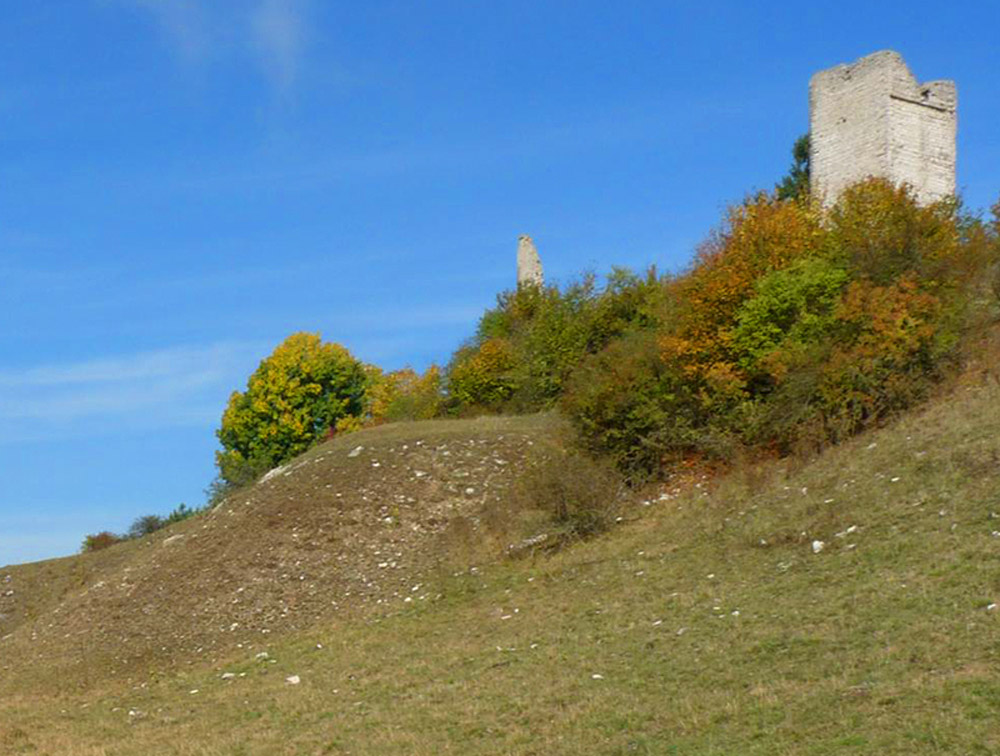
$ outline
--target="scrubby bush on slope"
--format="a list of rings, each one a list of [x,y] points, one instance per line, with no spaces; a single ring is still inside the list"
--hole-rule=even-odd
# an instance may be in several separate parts
[[[564,289],[530,287],[500,295],[497,308],[484,315],[474,341],[456,354],[447,376],[453,410],[525,411],[560,404],[593,451],[611,454],[629,472],[654,471],[667,459],[693,455],[724,457],[748,446],[780,453],[800,445],[817,446],[842,439],[922,399],[956,362],[971,326],[996,317],[997,296],[989,297],[990,281],[996,279],[999,219],[989,224],[963,212],[952,198],[922,208],[909,189],[873,178],[848,189],[834,207],[825,212],[806,198],[782,199],[762,193],[729,210],[721,228],[702,245],[691,269],[681,276],[641,279],[619,270],[602,290],[590,279]]]
[[[447,382],[450,409],[460,412],[490,411],[511,412],[534,411],[552,406],[564,392],[567,380],[586,355],[595,353],[626,332],[657,322],[659,297],[662,290],[653,270],[643,278],[618,268],[609,276],[605,287],[599,289],[592,275],[565,288],[527,286],[500,294],[496,308],[484,313],[474,339],[456,353],[448,369]]]
[[[696,417],[696,427],[683,438],[673,434],[646,437],[665,452],[724,452],[749,444],[786,449],[798,443],[837,441],[922,398],[952,361],[976,296],[977,279],[988,259],[989,233],[981,223],[962,215],[953,200],[921,208],[909,190],[872,179],[850,188],[825,217],[808,205],[760,195],[731,212],[725,227],[704,247],[690,273],[666,284],[677,305],[659,332],[662,363],[683,374],[687,400],[696,403],[679,414],[684,424]],[[584,429],[589,419],[571,395],[565,404]]]
[[[203,512],[206,508],[190,508],[182,502],[166,516],[162,516],[154,514],[141,516],[135,519],[127,532],[119,535],[109,531],[86,535],[80,550],[85,553],[104,549],[121,542],[145,537],[173,524],[180,522]]]
[[[102,531],[101,533],[86,535],[81,546],[81,551],[85,553],[100,551],[121,542],[124,538],[109,531]]]
[[[436,365],[432,365],[421,375],[409,367],[385,373],[376,368],[369,368],[374,376],[366,393],[366,424],[372,424],[410,420],[427,420],[438,416],[442,407],[443,399],[441,371]]]

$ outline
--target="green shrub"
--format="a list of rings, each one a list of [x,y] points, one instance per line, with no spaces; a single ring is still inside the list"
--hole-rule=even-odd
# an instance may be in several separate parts
[[[660,466],[665,458],[696,446],[695,430],[704,420],[699,401],[683,375],[674,367],[660,359],[656,333],[652,331],[637,331],[614,341],[602,351],[587,358],[574,373],[559,406],[571,419],[588,449],[595,453],[608,454],[630,480],[639,480]]]
[[[557,531],[549,535],[548,542],[562,542],[584,538],[603,532],[610,527],[619,508],[624,489],[621,478],[610,465],[577,451],[555,451],[527,469],[515,485],[513,492],[515,509],[545,512]]]
[[[231,485],[240,485],[306,450],[314,443],[326,437],[344,416],[362,416],[369,375],[362,364],[340,345],[323,342],[318,334],[297,333],[290,336],[267,357],[249,378],[246,391],[232,393],[217,433],[223,449],[217,453],[217,464],[221,478]]]
[[[517,387],[513,373],[515,359],[512,347],[506,339],[493,337],[476,347],[470,346],[459,350],[449,367],[448,390],[455,406],[464,411],[480,409],[499,411],[512,396]]]
[[[735,362],[750,376],[763,373],[774,379],[775,364],[774,355],[778,351],[798,353],[828,339],[834,324],[833,311],[849,278],[846,270],[825,258],[811,257],[796,261],[786,268],[768,274],[758,279],[753,296],[745,302],[736,313],[731,339]]]
[[[564,288],[527,286],[498,295],[497,307],[482,315],[474,340],[456,353],[447,371],[447,388],[451,410],[460,412],[471,408],[505,412],[535,411],[551,407],[562,394],[570,377],[587,355],[599,351],[611,341],[632,330],[648,328],[658,320],[663,286],[652,269],[643,279],[624,269],[614,269],[603,289],[598,288],[592,274]]]
[[[189,508],[186,504],[181,503],[163,519],[163,527],[168,526],[187,519],[198,514],[202,509]]]
[[[145,537],[175,523],[182,521],[197,514],[204,510],[190,508],[182,503],[165,517],[157,515],[145,515],[134,520],[127,533],[119,535],[106,531],[96,534],[86,536],[81,548],[83,552],[97,551],[123,541]],[[212,485],[224,486],[223,482]]]
[[[132,523],[127,535],[128,538],[140,538],[151,534],[164,527],[165,521],[159,515],[146,515],[138,518]]]
[[[846,188],[828,214],[829,237],[826,244],[844,261],[854,279],[867,279],[878,285],[886,285],[911,272],[930,287],[937,287],[949,281],[956,271],[955,263],[961,257],[960,206],[955,199],[947,199],[924,206],[918,204],[915,193],[906,185],[896,186],[883,179],[869,179]]]

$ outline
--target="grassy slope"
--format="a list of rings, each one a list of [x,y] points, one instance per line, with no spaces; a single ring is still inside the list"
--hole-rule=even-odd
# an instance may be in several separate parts
[[[91,754],[478,753],[883,754],[1000,752],[1000,608],[1000,560],[1000,388],[971,388],[887,428],[830,451],[814,462],[756,466],[643,508],[615,533],[554,556],[485,566],[436,580],[429,600],[365,618],[332,619],[266,647],[272,660],[260,661],[248,653],[223,666],[201,666],[139,684],[109,681],[70,695],[18,692],[0,681],[0,752]]]

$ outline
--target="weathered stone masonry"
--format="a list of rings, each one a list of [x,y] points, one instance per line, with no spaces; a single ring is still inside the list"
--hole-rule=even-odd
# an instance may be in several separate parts
[[[539,255],[531,237],[527,235],[521,235],[518,240],[517,263],[517,284],[518,288],[525,286],[534,286],[541,287],[544,283],[543,269]]]
[[[847,65],[839,65],[815,74],[810,82],[811,190],[826,205],[832,204],[845,187],[869,176],[876,176],[911,185],[921,203],[931,202],[955,192],[957,96],[953,81],[918,83],[899,54],[892,51],[880,51]]]

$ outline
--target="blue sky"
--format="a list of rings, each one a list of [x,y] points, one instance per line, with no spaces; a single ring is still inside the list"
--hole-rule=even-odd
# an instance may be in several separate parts
[[[513,285],[517,234],[533,234],[550,279],[566,282],[585,269],[605,273],[613,265],[682,269],[728,203],[777,181],[789,165],[791,144],[808,126],[807,80],[814,71],[887,47],[900,51],[919,79],[955,78],[959,89],[959,184],[970,207],[987,207],[1000,193],[1000,6],[993,2],[904,3],[615,2],[244,0],[37,0],[5,4],[0,44],[0,565],[73,553],[86,532],[125,529],[136,516],[201,503],[213,471],[214,431],[228,396],[285,335],[313,330],[386,368],[445,362],[498,292]]]

